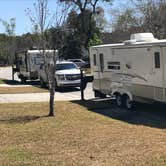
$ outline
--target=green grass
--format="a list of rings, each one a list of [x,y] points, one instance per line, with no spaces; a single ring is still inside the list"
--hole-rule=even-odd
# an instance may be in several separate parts
[[[0,84],[5,84],[5,80],[1,78],[0,79]]]
[[[17,166],[24,165],[39,166],[37,165],[59,166],[64,165],[68,166],[72,165],[87,166],[92,165],[105,166],[146,165],[150,166],[153,165],[162,166],[166,165],[166,129],[165,122],[156,115],[143,112],[133,112],[115,109],[110,101],[97,102],[95,101],[87,101],[83,102],[79,101],[73,102],[55,102],[55,117],[47,117],[48,111],[48,103],[34,103],[12,104],[0,104],[0,161],[1,165],[12,165]],[[109,110],[104,108],[110,108]]]
[[[27,93],[41,93],[48,92],[48,89],[41,88],[39,87],[32,86],[29,86],[25,87],[0,87],[0,93],[3,94],[12,94]]]

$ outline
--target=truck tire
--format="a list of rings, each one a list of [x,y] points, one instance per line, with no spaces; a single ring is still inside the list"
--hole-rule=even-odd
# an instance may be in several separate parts
[[[22,76],[20,79],[21,79],[21,83],[25,84],[27,79],[27,78]]]

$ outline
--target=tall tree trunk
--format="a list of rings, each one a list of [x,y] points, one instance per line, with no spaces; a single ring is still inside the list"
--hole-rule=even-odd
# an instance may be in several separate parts
[[[52,87],[50,90],[50,97],[49,108],[50,106],[49,116],[54,116],[54,97],[55,91]]]
[[[50,116],[54,116],[54,101],[55,87],[55,71],[54,60],[53,63],[50,64],[49,79],[49,83],[50,97],[49,108],[50,106],[49,115]]]

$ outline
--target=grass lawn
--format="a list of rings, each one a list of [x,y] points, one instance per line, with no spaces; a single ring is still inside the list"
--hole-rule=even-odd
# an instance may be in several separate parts
[[[0,79],[0,84],[5,84],[5,80],[1,78]]]
[[[38,82],[28,82],[27,85],[33,85],[31,86],[19,86],[19,85],[23,85],[20,82],[11,80],[7,80],[0,78],[0,84],[6,84],[11,85],[11,87],[0,87],[0,94],[10,94],[25,93],[37,93],[48,92],[48,89],[41,88],[36,86],[35,84],[39,85],[40,86]],[[12,85],[18,85],[18,86],[19,87],[14,86],[12,87]]]
[[[25,93],[37,93],[48,92],[48,89],[45,89],[33,86],[28,86],[26,87],[0,87],[0,93],[3,94],[10,94]]]
[[[0,104],[0,161],[1,165],[12,165],[16,166],[19,165],[41,166],[39,165],[58,166],[108,166],[126,166],[131,165],[166,166],[166,115],[161,116],[146,112],[139,112],[139,109],[133,112],[129,111],[114,109],[111,105],[110,101],[104,101],[101,103],[93,101],[87,101],[85,102],[77,101],[75,102],[55,102],[56,116],[54,117],[47,117],[48,111],[48,103],[35,103],[13,104]],[[110,109],[101,109],[101,108],[111,107]],[[150,110],[152,108],[146,108]]]

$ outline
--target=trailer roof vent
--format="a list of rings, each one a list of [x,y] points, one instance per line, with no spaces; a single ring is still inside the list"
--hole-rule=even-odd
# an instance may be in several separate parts
[[[137,42],[150,42],[158,40],[159,39],[154,38],[153,34],[151,33],[135,33],[137,34],[133,34],[130,36],[130,40],[135,40]]]

